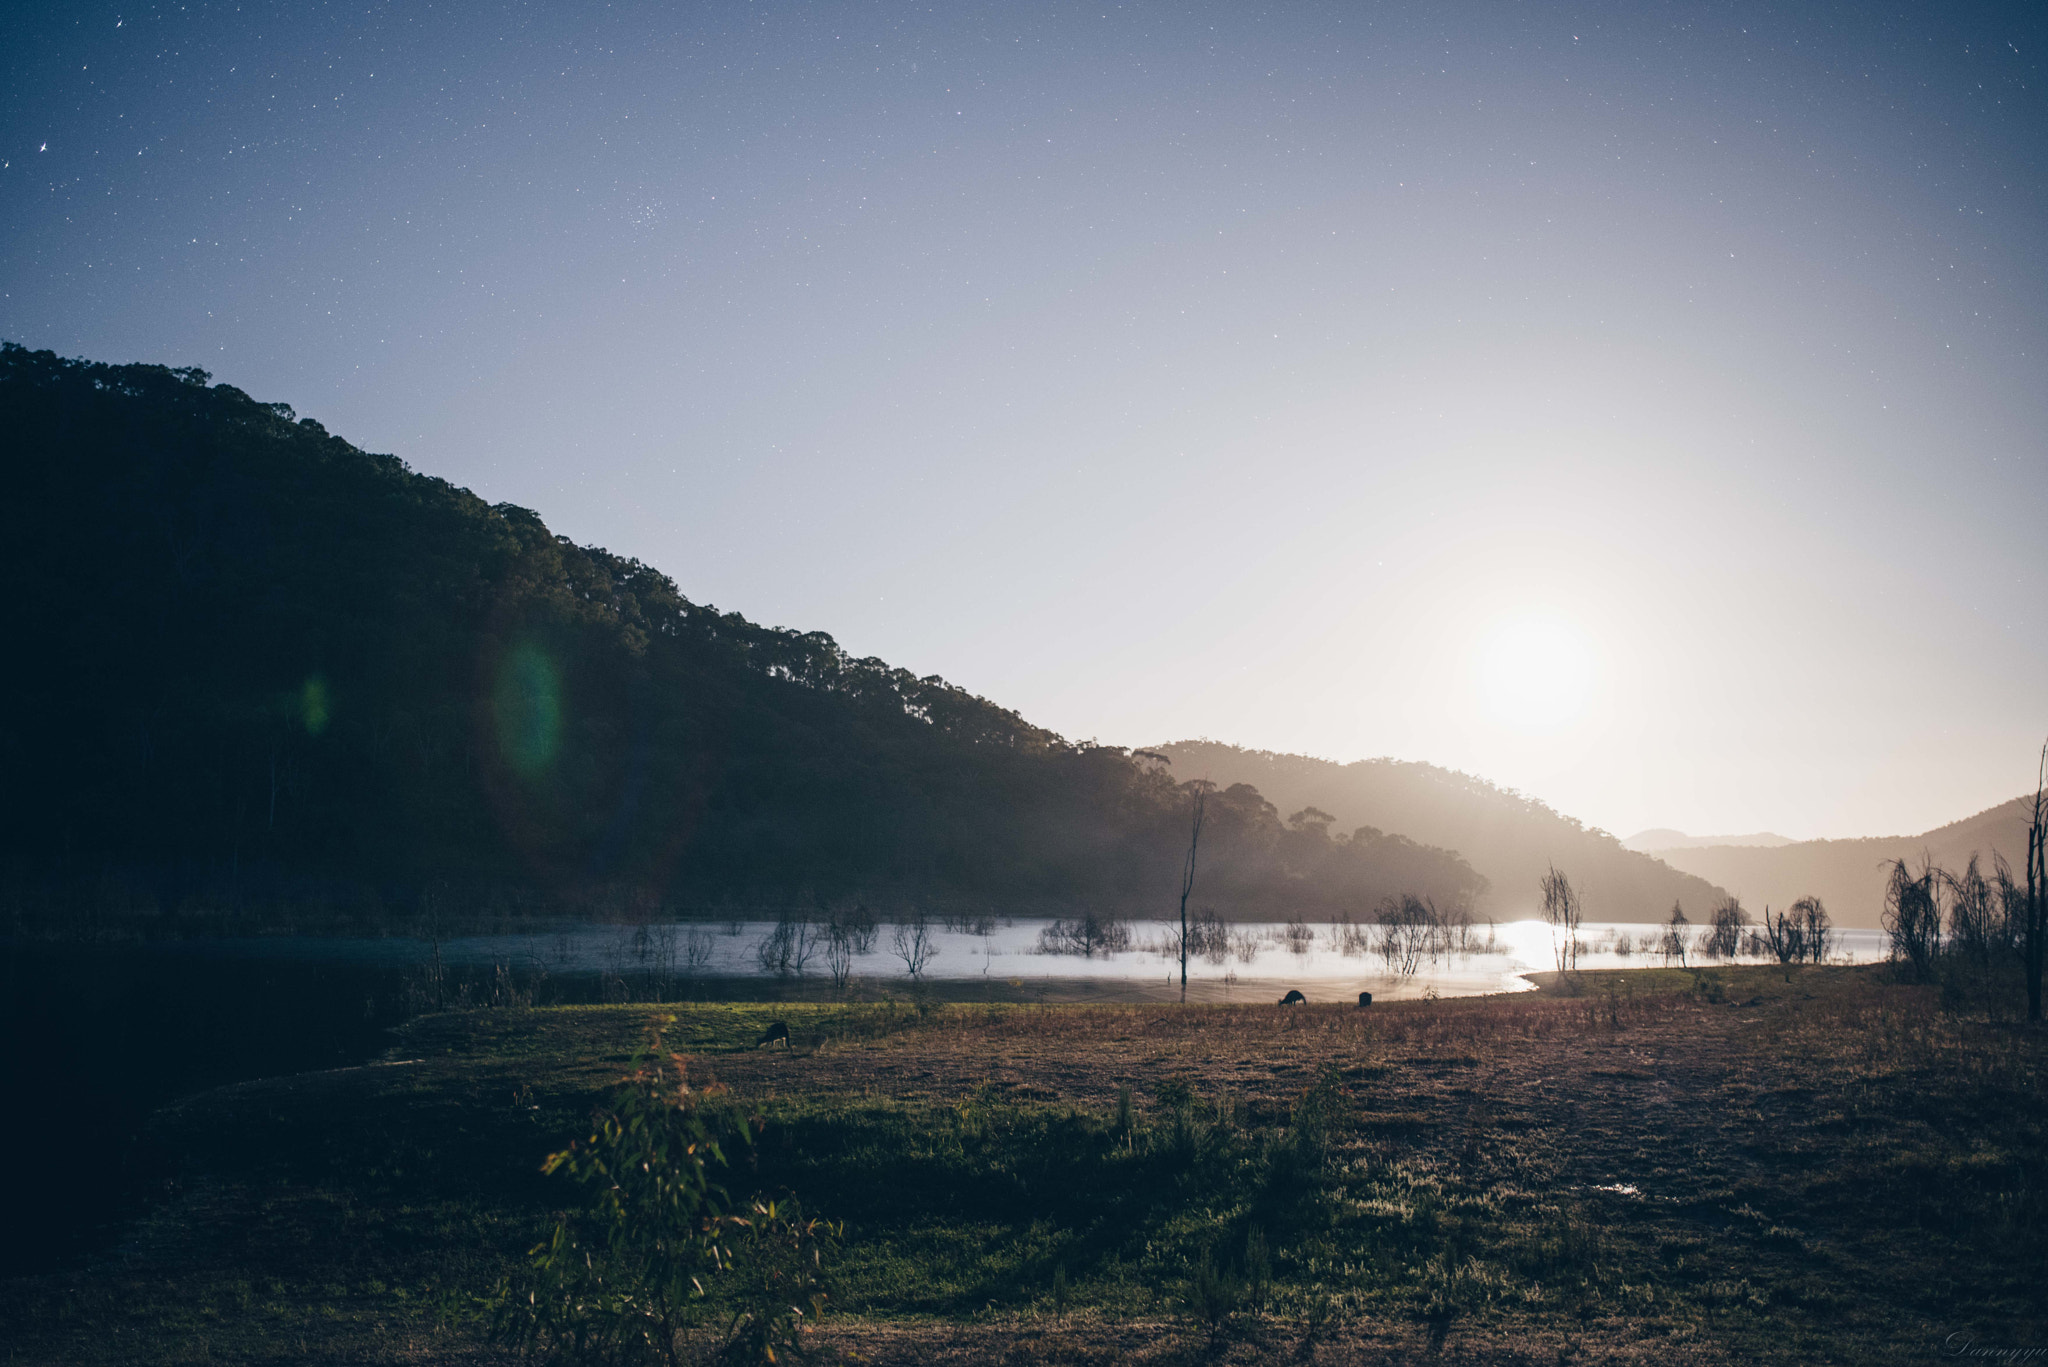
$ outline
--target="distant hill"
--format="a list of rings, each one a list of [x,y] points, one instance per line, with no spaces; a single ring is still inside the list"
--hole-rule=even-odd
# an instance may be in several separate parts
[[[1689,849],[1715,846],[1778,847],[1796,843],[1789,838],[1768,832],[1739,835],[1695,837],[1676,830],[1659,828],[1640,832],[1622,841],[1623,848],[1640,853],[1656,854],[1663,850]]]
[[[1614,837],[1561,814],[1541,803],[1464,774],[1423,763],[1378,759],[1346,763],[1245,749],[1209,741],[1184,741],[1151,748],[1169,757],[1177,778],[1253,784],[1285,814],[1313,806],[1332,815],[1338,827],[1366,826],[1399,830],[1420,841],[1456,850],[1490,881],[1479,909],[1505,920],[1534,915],[1539,905],[1539,880],[1552,863],[1566,872],[1585,895],[1588,919],[1620,921],[1662,920],[1676,900],[1698,921],[1722,895],[1711,882],[1625,848]]]
[[[534,511],[485,501],[192,370],[73,361],[0,344],[0,735],[0,912],[15,929],[385,927],[434,911],[461,920],[757,912],[859,900],[878,910],[1163,914],[1175,905],[1190,796],[1162,766],[1114,748],[1073,743],[941,680],[847,654],[825,633],[770,629],[691,601],[654,568],[554,535]],[[1198,903],[1238,917],[1358,911],[1403,890],[1451,901],[1477,893],[1484,880],[1456,855],[1389,834],[1336,841],[1319,827],[1289,828],[1255,790],[1218,793],[1204,838]]]
[[[1974,851],[1989,861],[1995,851],[2012,860],[2023,860],[2028,797],[2022,797],[1920,835],[1798,842],[1775,848],[1714,847],[1664,850],[1658,855],[1668,864],[1725,886],[1756,914],[1766,905],[1781,908],[1802,895],[1820,896],[1837,924],[1872,928],[1880,924],[1886,868],[1893,860],[1929,857],[1942,866],[1959,869]]]

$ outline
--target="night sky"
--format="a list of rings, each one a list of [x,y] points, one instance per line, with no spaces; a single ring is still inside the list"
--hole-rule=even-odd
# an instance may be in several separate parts
[[[1960,817],[2029,788],[2048,715],[2048,7],[1137,5],[16,4],[0,49],[0,338],[96,359],[190,365],[487,497],[536,508],[557,531],[657,564],[691,597],[949,678],[1071,736],[1134,745],[1195,735],[1347,759],[1386,754],[1471,770],[1623,835],[1646,825],[1813,836],[1909,832]]]

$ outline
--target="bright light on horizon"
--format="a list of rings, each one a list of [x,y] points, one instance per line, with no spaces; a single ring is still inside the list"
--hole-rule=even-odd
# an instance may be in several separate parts
[[[1525,614],[1498,622],[1483,640],[1477,662],[1479,687],[1490,715],[1501,724],[1526,733],[1556,731],[1577,720],[1586,711],[1595,679],[1594,653],[1585,632],[1567,618],[1554,614]]]

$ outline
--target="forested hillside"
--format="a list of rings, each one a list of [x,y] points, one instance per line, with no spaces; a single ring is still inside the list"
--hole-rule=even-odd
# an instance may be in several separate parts
[[[1662,920],[1676,901],[1696,920],[1704,918],[1722,894],[1711,882],[1625,848],[1611,834],[1587,827],[1542,803],[1471,776],[1423,763],[1379,759],[1343,764],[1304,756],[1247,750],[1204,740],[1160,745],[1182,779],[1209,777],[1220,783],[1251,783],[1287,809],[1314,806],[1333,814],[1337,822],[1399,829],[1423,841],[1459,851],[1491,882],[1479,909],[1506,920],[1537,914],[1540,879],[1551,865],[1565,871],[1584,896],[1588,919],[1619,921]]]
[[[1165,765],[1112,748],[1072,744],[948,683],[846,655],[828,635],[766,629],[690,601],[653,568],[552,535],[535,512],[480,499],[190,370],[92,364],[8,345],[0,353],[0,433],[6,434],[0,539],[9,665],[0,678],[0,756],[7,769],[3,896],[18,929],[75,930],[103,923],[264,927],[409,924],[426,907],[458,917],[727,913],[859,898],[883,912],[911,906],[1058,913],[1083,907],[1149,916],[1171,908],[1186,843],[1188,795]],[[1317,822],[1289,825],[1250,787],[1211,798],[1197,901],[1232,916],[1366,912],[1381,896],[1408,890],[1451,902],[1477,895],[1485,881],[1455,855],[1376,832],[1334,838]]]

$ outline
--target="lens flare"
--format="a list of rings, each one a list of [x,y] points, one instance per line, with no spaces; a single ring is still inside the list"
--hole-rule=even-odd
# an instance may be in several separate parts
[[[300,699],[300,712],[302,723],[310,736],[318,737],[324,731],[330,719],[330,703],[328,687],[324,677],[314,673],[306,679],[302,687]]]
[[[553,661],[540,648],[524,643],[507,652],[499,664],[493,694],[493,710],[501,756],[509,767],[526,779],[540,776],[551,766],[559,745],[561,714],[559,676]]]

